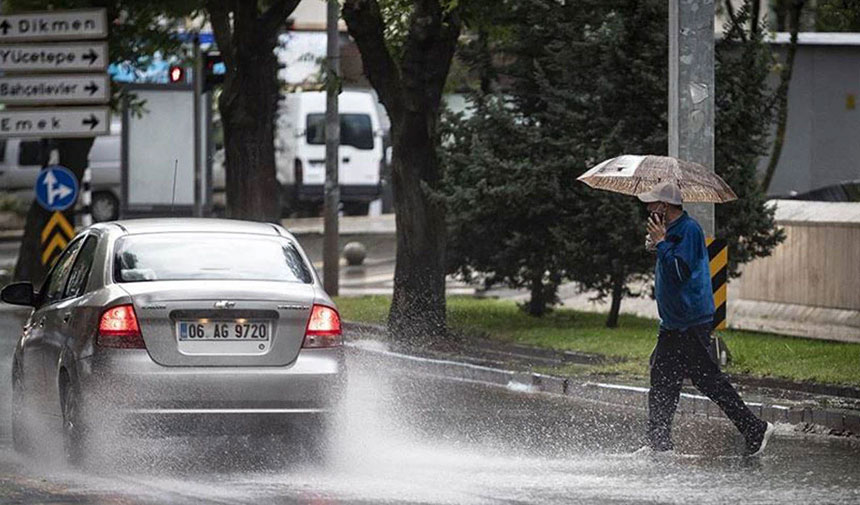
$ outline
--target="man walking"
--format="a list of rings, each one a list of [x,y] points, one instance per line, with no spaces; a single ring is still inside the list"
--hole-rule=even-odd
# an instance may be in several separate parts
[[[721,371],[708,350],[713,326],[714,304],[710,277],[709,260],[703,232],[699,224],[682,209],[681,189],[674,182],[664,182],[655,186],[651,191],[638,195],[651,214],[648,223],[648,241],[656,253],[656,298],[660,320],[658,341],[651,357],[651,388],[649,394],[648,444],[653,451],[672,451],[671,424],[679,399],[683,379],[688,376],[699,390],[718,405],[744,436],[748,455],[757,456],[762,453],[773,430],[773,425],[763,421],[753,414]]]

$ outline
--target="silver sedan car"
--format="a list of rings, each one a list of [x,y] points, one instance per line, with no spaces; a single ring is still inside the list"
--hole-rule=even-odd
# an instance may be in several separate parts
[[[16,346],[13,365],[13,435],[17,449],[32,448],[35,425],[57,426],[68,458],[79,460],[95,438],[111,428],[122,431],[140,428],[211,427],[243,432],[265,425],[324,425],[340,395],[345,374],[340,316],[295,237],[278,225],[230,220],[190,219],[143,219],[97,224],[82,231],[59,257],[38,292],[28,283],[9,284],[0,296],[4,302],[35,307]]]

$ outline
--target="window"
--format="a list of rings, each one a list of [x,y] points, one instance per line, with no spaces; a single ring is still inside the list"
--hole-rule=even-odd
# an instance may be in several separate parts
[[[97,242],[96,237],[90,236],[86,240],[81,248],[70,274],[64,298],[72,298],[82,296],[86,291],[86,287],[96,250]]]
[[[117,282],[138,282],[168,280],[249,280],[311,283],[313,278],[309,269],[293,243],[286,239],[247,234],[175,233],[126,236],[117,242],[114,277]]]
[[[1,162],[5,161],[6,153],[6,148],[7,144],[6,139],[0,139],[0,162]]]
[[[18,162],[20,166],[43,165],[46,160],[44,154],[43,144],[42,140],[32,140],[30,141],[21,141],[19,145],[19,158]]]
[[[57,261],[44,284],[43,303],[50,304],[60,300],[63,298],[64,289],[68,280],[75,256],[83,241],[77,240],[67,247]]]
[[[374,143],[372,124],[370,116],[366,114],[340,114],[340,145],[349,145],[358,149],[367,150],[373,149]],[[325,145],[325,114],[307,114],[306,139],[309,145]]]

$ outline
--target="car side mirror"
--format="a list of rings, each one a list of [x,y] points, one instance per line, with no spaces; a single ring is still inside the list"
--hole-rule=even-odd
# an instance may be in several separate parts
[[[9,284],[0,291],[0,300],[8,304],[21,305],[35,307],[37,304],[37,297],[34,292],[33,285],[28,282],[20,282]]]

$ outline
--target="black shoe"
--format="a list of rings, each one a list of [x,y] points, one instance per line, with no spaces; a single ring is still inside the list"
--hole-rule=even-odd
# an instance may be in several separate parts
[[[757,432],[749,439],[747,439],[747,455],[751,457],[758,457],[763,453],[769,439],[772,435],[775,429],[774,424],[767,422],[765,428]]]

